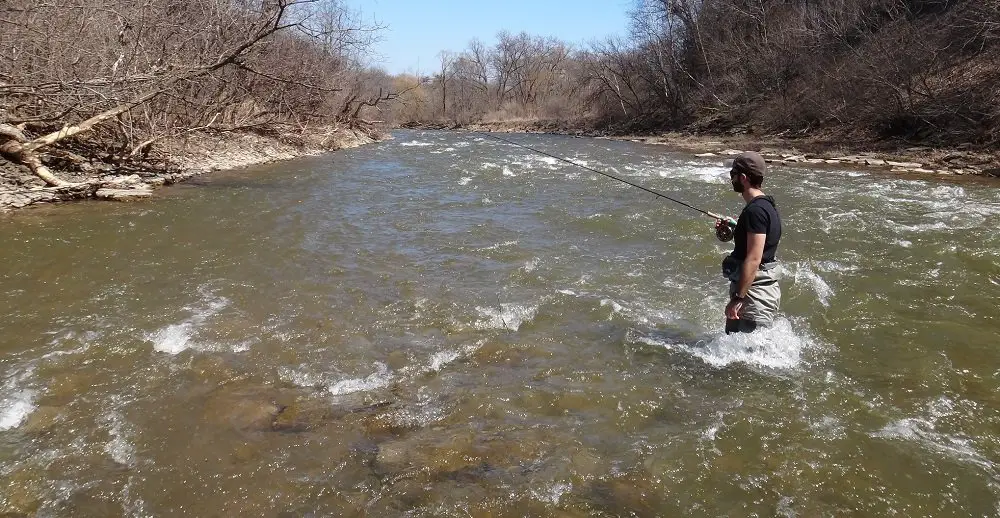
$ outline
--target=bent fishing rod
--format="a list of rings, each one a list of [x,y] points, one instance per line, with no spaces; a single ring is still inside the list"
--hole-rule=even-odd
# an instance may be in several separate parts
[[[731,218],[719,215],[699,208],[677,199],[671,197],[654,190],[610,174],[550,153],[533,148],[529,146],[484,132],[475,132],[490,138],[525,149],[584,169],[604,176],[652,194],[658,197],[666,199],[691,209],[714,219],[726,222],[731,226],[735,226],[735,222]]]

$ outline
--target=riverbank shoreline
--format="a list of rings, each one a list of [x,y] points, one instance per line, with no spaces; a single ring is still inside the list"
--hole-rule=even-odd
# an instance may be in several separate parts
[[[191,133],[183,139],[165,142],[160,146],[156,157],[122,164],[113,164],[97,159],[88,160],[78,156],[75,163],[53,161],[52,168],[56,175],[68,181],[70,185],[55,187],[48,186],[26,168],[0,160],[0,214],[39,205],[87,199],[102,199],[116,201],[129,201],[151,197],[155,188],[185,181],[193,177],[214,171],[236,169],[357,147],[387,138],[386,134],[347,128],[322,128],[304,135],[274,136],[243,132],[232,132],[223,134]]]
[[[770,164],[811,167],[852,168],[879,171],[907,176],[931,178],[968,177],[994,179],[1000,178],[1000,153],[975,150],[906,145],[898,142],[871,142],[861,145],[817,137],[801,137],[791,138],[780,135],[730,135],[675,132],[661,132],[646,134],[619,133],[595,129],[584,123],[538,120],[514,120],[464,124],[430,124],[406,125],[407,129],[553,134],[633,142],[664,146],[671,150],[698,158],[727,160],[744,151],[758,151]]]

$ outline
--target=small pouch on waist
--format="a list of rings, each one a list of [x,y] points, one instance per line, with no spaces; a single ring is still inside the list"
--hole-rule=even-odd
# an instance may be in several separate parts
[[[738,278],[742,263],[740,260],[736,259],[729,255],[724,258],[721,266],[722,274],[726,278],[731,280],[735,276]]]

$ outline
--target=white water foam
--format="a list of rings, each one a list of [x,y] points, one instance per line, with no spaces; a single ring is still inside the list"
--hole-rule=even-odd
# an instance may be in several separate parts
[[[536,500],[554,505],[558,505],[565,494],[571,491],[573,487],[571,483],[556,483],[547,486],[543,486],[539,489],[534,489],[530,490],[531,496]]]
[[[919,418],[905,418],[891,422],[873,435],[874,437],[890,439],[897,439],[915,442],[927,448],[959,461],[977,466],[984,469],[993,474],[998,474],[995,464],[980,453],[974,447],[970,439],[965,437],[940,433],[934,430],[936,425],[935,420]]]
[[[728,169],[718,166],[693,165],[687,164],[676,164],[664,168],[661,166],[650,166],[644,167],[638,172],[637,176],[648,177],[654,174],[661,178],[681,179],[712,184],[724,184],[729,182],[728,173]]]
[[[466,357],[476,351],[486,340],[484,339],[475,344],[468,345],[460,349],[455,350],[451,349],[436,352],[431,357],[429,363],[424,372],[437,372],[446,366],[458,360],[463,357]]]
[[[187,306],[182,308],[192,313],[189,318],[179,323],[166,326],[146,336],[147,340],[153,343],[154,350],[175,355],[194,346],[192,339],[198,328],[207,320],[218,313],[229,304],[229,300],[224,297],[216,296],[202,289],[202,299],[197,306]]]
[[[797,334],[788,320],[779,317],[772,328],[760,329],[753,333],[723,334],[707,342],[701,341],[693,344],[647,336],[640,337],[638,341],[648,344],[685,352],[699,358],[711,366],[722,367],[737,363],[773,369],[791,369],[800,366],[802,352],[814,344],[810,338]]]
[[[545,156],[537,157],[537,160],[551,166],[557,166],[562,165],[560,161],[552,157]],[[584,165],[586,165],[585,161],[574,160],[574,162]]]
[[[377,389],[389,385],[392,381],[393,377],[388,367],[384,363],[375,362],[376,371],[370,375],[364,378],[354,378],[342,380],[335,383],[328,388],[329,393],[336,396]]]
[[[718,433],[720,430],[726,427],[723,413],[717,413],[713,424],[702,431],[701,435],[701,439],[712,444],[717,439]],[[711,446],[715,449],[714,445]]]
[[[845,273],[855,272],[859,270],[857,266],[834,261],[826,260],[828,261],[818,261],[812,264],[817,270],[825,272],[847,272]]]
[[[50,352],[43,355],[40,359],[46,360],[53,359],[61,356],[65,356],[79,354],[87,351],[90,347],[91,343],[85,343],[78,347],[68,350],[59,350]]]
[[[416,139],[411,141],[398,144],[404,147],[422,147],[433,146],[433,143],[417,141]]]
[[[509,241],[501,242],[490,246],[478,249],[480,251],[491,251],[509,248],[517,245],[519,241],[515,240],[511,240]]]
[[[951,228],[946,222],[939,221],[932,223],[925,223],[910,225],[903,225],[893,222],[892,220],[886,219],[886,223],[890,224],[894,229],[911,232],[919,233],[934,230],[946,230]]]
[[[462,177],[458,182],[458,184],[464,186],[469,184],[473,179],[473,177],[469,176],[465,176],[467,177]]]
[[[0,431],[6,431],[18,426],[35,410],[34,401],[36,395],[35,391],[25,389],[15,392],[3,394],[0,398]]]
[[[509,168],[505,165],[504,167],[503,165],[502,172],[503,176],[508,177],[516,177],[517,175]]]
[[[554,158],[546,156],[532,155],[523,156],[521,160],[512,162],[512,164],[524,167],[529,170],[537,169],[541,167],[547,170],[557,170],[565,166],[562,162]],[[585,161],[571,160],[582,165],[586,165]]]
[[[283,381],[291,383],[299,387],[309,388],[321,386],[325,385],[325,380],[322,376],[318,376],[314,374],[304,372],[287,367],[281,367],[279,370],[279,376]]]
[[[535,270],[539,264],[540,260],[539,258],[535,257],[525,263],[522,268],[526,272],[531,272]]]
[[[419,388],[416,396],[416,400],[390,415],[390,418],[396,423],[401,426],[424,427],[447,417],[448,413],[439,400],[439,395],[425,386]]]
[[[449,349],[438,351],[431,355],[426,364],[415,364],[405,367],[394,373],[382,362],[375,362],[375,372],[364,378],[353,378],[343,379],[332,384],[327,381],[328,376],[307,372],[303,369],[295,369],[288,367],[281,367],[278,374],[282,380],[300,387],[309,388],[324,387],[331,395],[338,396],[373,390],[387,386],[399,377],[417,376],[423,374],[439,372],[448,365],[475,352],[486,340],[482,341],[456,349]]]
[[[793,280],[797,284],[802,283],[807,285],[815,292],[820,303],[825,307],[829,307],[829,300],[834,294],[833,289],[826,283],[822,277],[814,272],[808,263],[801,263],[795,263]]]
[[[104,451],[111,457],[113,461],[121,465],[128,466],[133,466],[135,459],[135,448],[128,439],[130,431],[121,414],[116,411],[112,411],[104,418],[109,426],[109,432],[111,439],[104,447]]]
[[[480,330],[495,329],[503,329],[517,331],[524,323],[529,322],[536,316],[539,306],[522,305],[502,303],[499,308],[495,307],[477,307],[476,309],[482,318],[474,324],[475,328]]]
[[[864,193],[875,198],[890,212],[909,218],[916,214],[922,214],[924,222],[904,224],[899,224],[887,218],[884,222],[895,231],[922,232],[941,230],[966,230],[978,228],[988,223],[986,218],[1000,215],[1000,206],[992,201],[970,197],[963,187],[946,185],[929,188],[927,182],[908,182],[893,181],[877,183],[864,188]]]
[[[848,227],[863,230],[868,229],[868,223],[862,212],[856,209],[841,213],[834,213],[818,216],[817,220],[820,225],[820,230],[828,234],[835,228],[843,228]]]
[[[930,189],[927,194],[934,197],[943,197],[955,199],[956,198],[966,198],[966,193],[963,187],[959,186],[951,186],[943,185]]]
[[[975,466],[985,471],[995,480],[1000,480],[1000,470],[996,464],[977,450],[973,439],[962,434],[947,434],[937,430],[940,419],[955,414],[955,402],[946,397],[942,396],[927,404],[926,415],[899,419],[891,422],[878,431],[872,434],[873,437],[894,440],[902,440],[916,443],[922,446],[959,462]]]
[[[29,368],[9,376],[0,389],[0,431],[6,431],[20,426],[24,421],[35,409],[34,401],[37,396],[37,392],[24,386],[34,370]]]
[[[432,355],[430,363],[428,367],[429,371],[437,372],[443,367],[458,359],[461,355],[461,351],[451,350],[446,350],[444,351],[440,351]]]
[[[809,425],[810,429],[819,436],[831,440],[846,438],[846,429],[842,419],[834,416],[823,416],[816,420],[810,420]]]
[[[675,321],[679,318],[675,313],[662,309],[653,309],[641,303],[635,305],[606,298],[600,301],[601,307],[610,307],[612,311],[608,318],[610,320],[617,314],[630,321],[646,325],[654,325],[664,322]]]
[[[164,327],[146,338],[154,343],[154,350],[171,354],[177,354],[189,348],[194,325],[188,321],[183,323],[171,325]]]

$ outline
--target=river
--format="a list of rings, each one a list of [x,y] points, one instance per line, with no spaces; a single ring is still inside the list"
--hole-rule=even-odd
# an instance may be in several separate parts
[[[773,168],[764,186],[783,214],[782,314],[773,330],[729,338],[721,333],[725,285],[718,266],[731,245],[716,241],[709,218],[596,174],[471,133],[399,131],[391,141],[352,150],[208,176],[157,191],[154,201],[133,204],[85,203],[27,210],[0,218],[0,512],[60,516],[680,516],[1000,516],[1000,237],[1000,190],[988,182],[947,182],[861,171]],[[513,139],[609,172],[711,211],[736,215],[742,204],[721,163],[638,143],[539,135],[509,135]]]

